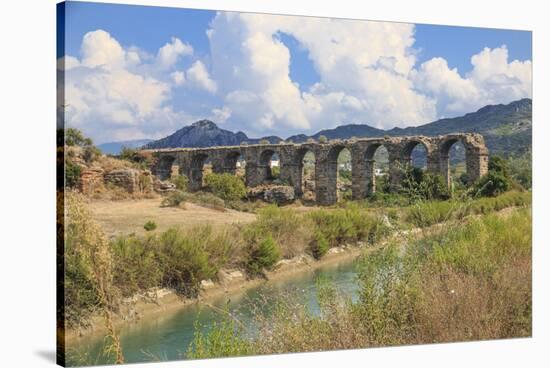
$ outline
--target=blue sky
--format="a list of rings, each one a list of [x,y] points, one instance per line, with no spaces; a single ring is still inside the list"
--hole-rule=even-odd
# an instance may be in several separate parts
[[[253,136],[276,134],[283,136],[304,132],[308,133],[346,123],[365,123],[382,128],[423,124],[441,117],[460,115],[489,103],[507,103],[516,99],[531,96],[531,32],[524,31],[344,20],[333,22],[327,19],[220,13],[214,11],[75,2],[67,2],[65,14],[65,50],[58,50],[58,58],[65,57],[67,124],[79,127],[99,142],[149,137],[158,138],[200,118],[210,118],[224,128],[243,131]],[[160,48],[166,45],[171,57],[160,67]]]

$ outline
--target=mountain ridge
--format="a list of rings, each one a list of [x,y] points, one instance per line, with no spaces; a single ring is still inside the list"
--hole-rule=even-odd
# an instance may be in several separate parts
[[[344,124],[332,129],[324,129],[312,135],[300,134],[289,136],[286,141],[291,140],[296,143],[304,142],[311,138],[316,139],[323,135],[330,139],[347,139],[353,137],[372,137],[418,135],[434,136],[456,132],[473,132],[483,134],[491,154],[499,153],[506,156],[510,154],[520,154],[531,148],[532,130],[532,99],[524,98],[507,104],[487,105],[473,112],[457,117],[440,119],[429,123],[418,126],[384,130],[373,127],[367,124]],[[276,136],[270,136],[259,138],[251,138],[241,131],[235,133],[218,127],[215,123],[209,120],[200,120],[192,124],[184,127],[171,134],[158,140],[149,142],[142,147],[151,149],[160,148],[199,147],[238,145],[244,142],[251,144],[267,139],[271,143],[278,143],[284,139]]]

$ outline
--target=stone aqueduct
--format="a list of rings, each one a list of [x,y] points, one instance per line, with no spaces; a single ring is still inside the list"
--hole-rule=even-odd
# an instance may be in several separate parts
[[[384,146],[388,152],[390,181],[395,184],[400,182],[400,167],[411,164],[412,160],[411,155],[414,148],[420,144],[425,147],[428,172],[440,174],[450,183],[449,150],[453,144],[460,141],[464,144],[467,176],[470,184],[488,172],[488,152],[482,135],[474,133],[456,133],[436,137],[414,136],[375,138],[363,138],[347,140],[336,140],[325,143],[313,142],[298,144],[292,143],[262,144],[200,148],[187,148],[151,150],[156,157],[156,163],[152,169],[153,174],[163,180],[170,177],[173,165],[178,165],[180,174],[186,175],[189,179],[189,190],[194,191],[199,190],[202,185],[203,167],[207,160],[211,163],[213,172],[235,174],[239,157],[246,161],[245,180],[247,187],[255,187],[267,181],[271,176],[270,160],[274,154],[278,154],[280,165],[280,178],[294,187],[297,196],[303,195],[302,180],[303,158],[308,151],[314,152],[315,160],[315,187],[317,204],[328,205],[337,202],[337,159],[340,152],[346,147],[351,153],[352,174],[352,197],[360,200],[376,190],[374,154],[380,146]]]

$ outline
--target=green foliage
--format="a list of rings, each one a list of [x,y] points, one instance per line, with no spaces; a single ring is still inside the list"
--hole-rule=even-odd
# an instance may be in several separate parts
[[[84,147],[93,145],[92,139],[84,137],[83,133],[79,130],[74,128],[69,128],[65,130],[65,144],[68,146],[79,146]]]
[[[147,221],[144,225],[144,229],[147,231],[151,231],[156,229],[157,228],[157,224],[153,221]]]
[[[91,145],[84,147],[83,154],[83,158],[85,162],[89,163],[95,160],[100,156],[101,156],[101,150],[96,147],[92,145]]]
[[[197,295],[201,280],[215,278],[219,268],[227,262],[232,247],[231,242],[225,233],[215,234],[210,226],[206,226],[186,232],[176,229],[170,229],[159,236],[159,262],[163,271],[162,280],[163,286],[172,288],[186,295]]]
[[[177,207],[188,199],[189,195],[186,193],[179,191],[174,191],[166,196],[162,201],[161,203],[161,207]]]
[[[469,215],[485,214],[513,206],[520,207],[526,206],[531,204],[531,194],[527,192],[516,192],[512,191],[500,195],[496,197],[480,198],[473,200],[466,198],[460,200],[444,201],[431,201],[419,202],[407,208],[406,215],[406,221],[418,227],[424,227],[450,220],[459,220]]]
[[[270,144],[269,140],[265,139],[261,139],[259,142],[259,144],[264,145]]]
[[[173,176],[170,181],[177,187],[175,188],[181,191],[187,191],[187,188],[189,181],[187,177],[188,176],[182,175],[175,175],[177,176]]]
[[[271,168],[271,177],[275,179],[279,178],[280,176],[280,166],[274,166],[272,167]]]
[[[153,157],[149,154],[141,151],[137,149],[127,147],[123,147],[118,157],[120,159],[133,163],[137,167],[141,169],[148,169],[152,166],[153,162]]]
[[[310,249],[312,254],[314,258],[319,259],[323,257],[326,254],[330,247],[329,243],[322,232],[318,231],[314,234],[314,238],[313,240],[310,244]]]
[[[509,170],[511,175],[512,179],[519,183],[523,188],[528,189],[532,188],[532,154],[530,149],[529,151],[520,156],[516,156],[509,158],[508,163]]]
[[[313,222],[317,231],[325,238],[331,248],[332,247],[342,244],[360,241],[367,241],[372,244],[388,233],[388,228],[382,222],[380,218],[361,209],[356,205],[352,204],[344,208],[329,210],[320,210],[309,213],[309,217]]]
[[[67,188],[74,188],[78,185],[80,178],[81,173],[81,169],[79,165],[74,164],[73,162],[69,160],[65,160],[65,184]]]
[[[488,174],[476,181],[472,187],[470,193],[474,196],[478,196],[493,197],[505,192],[512,188],[513,183],[509,173],[508,162],[499,156],[491,156],[488,165],[489,170]]]
[[[496,155],[492,155],[494,156],[490,156],[488,164],[488,169],[490,172],[497,173],[507,178],[510,176],[509,173],[508,163],[505,159],[500,156]]]
[[[322,135],[320,135],[318,139],[319,143],[323,144],[328,143],[328,138],[326,136]]]
[[[253,354],[253,349],[251,343],[243,336],[245,332],[241,325],[236,325],[234,318],[228,318],[218,322],[214,322],[212,326],[208,326],[211,332],[204,334],[202,326],[195,324],[195,329],[194,338],[187,351],[186,357],[190,359],[200,359],[237,356],[249,355]]]
[[[442,176],[424,172],[422,169],[414,167],[408,167],[403,173],[403,177],[401,185],[402,187],[401,191],[407,196],[411,197],[411,201],[439,199],[449,199],[449,194],[446,185]]]
[[[279,260],[281,253],[277,245],[269,233],[265,238],[258,243],[250,244],[248,248],[248,258],[246,264],[247,269],[250,274],[255,275],[262,274],[264,269],[269,269]]]
[[[512,184],[509,178],[508,178],[501,173],[497,171],[489,171],[489,173],[478,180],[473,186],[471,191],[473,195],[478,196],[493,197],[505,192],[510,189]]]
[[[130,236],[131,237],[119,237],[111,243],[111,249],[113,254],[114,266],[114,277],[113,281],[124,297],[130,297],[137,293],[160,285],[163,271],[158,261],[157,252],[158,248],[154,237],[139,238]]]
[[[220,174],[211,173],[206,175],[205,182],[207,186],[212,192],[216,196],[224,200],[236,200],[244,198],[246,195],[246,188],[244,183],[242,179],[236,176],[232,175],[228,173]]]

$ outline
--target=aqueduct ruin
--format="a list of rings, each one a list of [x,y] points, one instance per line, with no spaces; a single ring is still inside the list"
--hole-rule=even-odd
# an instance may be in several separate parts
[[[204,163],[210,161],[214,173],[236,173],[237,163],[240,157],[246,161],[245,180],[247,187],[254,187],[262,184],[271,177],[270,159],[275,154],[279,157],[280,167],[280,179],[294,187],[297,196],[302,195],[302,172],[304,155],[311,151],[315,157],[315,181],[316,203],[329,206],[337,201],[337,180],[338,174],[337,159],[340,152],[346,148],[351,152],[352,182],[351,189],[353,199],[362,199],[376,190],[376,182],[374,154],[379,147],[385,146],[389,157],[389,175],[391,183],[398,184],[400,180],[401,167],[412,164],[412,151],[418,145],[424,145],[427,163],[426,168],[428,172],[442,175],[450,186],[450,173],[449,152],[452,145],[457,142],[461,142],[465,148],[466,171],[468,182],[472,183],[488,172],[488,152],[482,135],[474,133],[456,133],[436,137],[420,136],[387,137],[381,138],[364,138],[345,140],[332,140],[325,143],[311,142],[298,144],[282,142],[278,144],[262,144],[200,148],[184,148],[151,150],[156,157],[156,163],[152,169],[153,174],[164,180],[170,177],[173,165],[178,165],[180,174],[189,177],[189,190],[194,191],[201,189]]]

